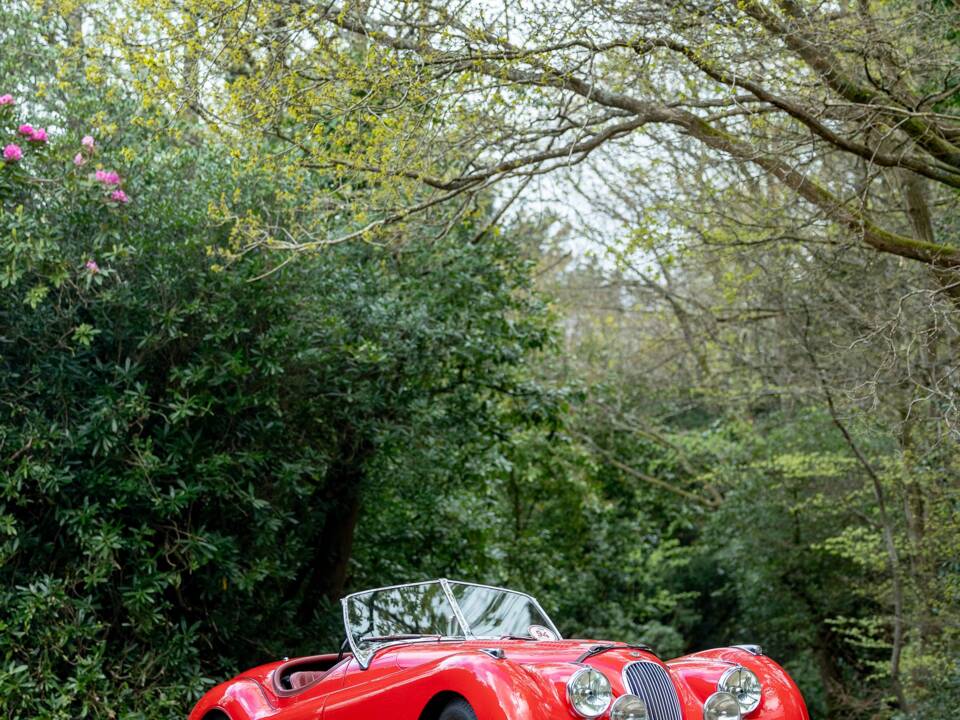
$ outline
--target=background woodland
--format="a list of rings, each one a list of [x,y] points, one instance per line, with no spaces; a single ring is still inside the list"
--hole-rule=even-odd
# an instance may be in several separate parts
[[[342,639],[337,600],[349,590],[440,576],[511,586],[536,594],[565,635],[649,642],[664,658],[717,645],[757,642],[797,678],[814,718],[948,719],[960,703],[960,8],[951,0],[550,1],[415,1],[39,0],[0,7],[0,194],[0,718],[180,718],[205,689],[243,668],[279,657],[336,649]]]

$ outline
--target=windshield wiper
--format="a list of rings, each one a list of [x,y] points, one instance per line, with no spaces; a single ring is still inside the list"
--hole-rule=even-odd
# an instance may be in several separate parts
[[[596,645],[591,647],[575,660],[576,663],[582,663],[587,659],[596,655],[615,649],[632,649],[641,650],[655,654],[653,650],[650,646],[640,643],[628,644],[618,644]]]
[[[390,634],[392,635],[371,636],[362,638],[359,643],[388,642],[411,639],[432,638],[440,639],[444,636],[437,634]]]

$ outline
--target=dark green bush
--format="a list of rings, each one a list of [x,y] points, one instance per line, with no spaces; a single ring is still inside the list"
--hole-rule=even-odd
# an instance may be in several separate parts
[[[281,210],[285,179],[267,177],[209,146],[131,128],[98,138],[95,151],[81,150],[81,131],[51,131],[48,144],[23,144],[24,158],[0,169],[0,521],[0,707],[5,718],[178,717],[214,676],[280,655],[314,651],[339,643],[339,630],[330,606],[351,573],[366,574],[346,563],[358,509],[376,517],[378,496],[406,487],[440,503],[445,494],[500,472],[499,459],[515,431],[550,415],[550,399],[525,381],[524,362],[549,339],[544,311],[526,288],[526,264],[502,241],[468,244],[457,232],[438,242],[416,237],[392,251],[358,244],[325,250],[272,271],[282,259],[260,249],[225,262],[216,250],[230,245],[231,224],[212,221],[209,208],[227,194],[232,212],[265,216]],[[6,109],[1,134],[9,142],[29,111],[43,118],[43,103],[34,99]],[[109,199],[116,188],[93,177],[96,168],[119,171],[129,203]],[[377,567],[376,576],[411,572],[403,558]],[[71,127],[60,106],[46,115],[53,126]],[[131,111],[119,101],[113,112]]]

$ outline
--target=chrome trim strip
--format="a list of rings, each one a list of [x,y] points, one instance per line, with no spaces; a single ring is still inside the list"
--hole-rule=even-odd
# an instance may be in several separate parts
[[[348,643],[354,658],[355,658],[362,669],[366,669],[357,651],[357,647],[352,634],[350,631],[350,626],[348,618],[348,606],[347,601],[350,596],[345,596],[341,601],[343,621]]]
[[[355,592],[342,597],[341,602],[357,596],[374,592],[389,590],[404,587],[408,587],[438,583],[439,579],[396,584],[378,587]]]
[[[454,596],[448,580],[442,577],[439,581],[445,595],[453,610],[455,617],[461,628],[466,636],[472,636],[472,631],[459,605]]]

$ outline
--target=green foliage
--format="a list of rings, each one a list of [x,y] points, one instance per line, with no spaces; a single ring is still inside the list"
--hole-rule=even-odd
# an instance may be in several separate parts
[[[283,202],[283,179],[265,177],[203,142],[182,142],[133,127],[97,135],[97,147],[81,168],[70,161],[80,147],[80,132],[58,131],[43,150],[30,147],[23,162],[0,169],[3,294],[0,298],[0,701],[7,717],[176,717],[211,680],[258,661],[339,644],[326,591],[310,574],[327,549],[317,544],[339,506],[328,490],[337,473],[351,479],[373,523],[385,498],[406,488],[436,499],[499,474],[515,434],[548,421],[555,411],[551,397],[529,382],[524,363],[550,340],[548,315],[527,288],[527,266],[506,241],[467,245],[468,227],[436,242],[414,237],[395,250],[351,244],[288,263],[266,252],[250,253],[222,267],[219,249],[230,244],[231,225],[212,222],[208,208],[229,191],[235,208],[266,216]],[[119,170],[131,203],[111,202],[105,184],[90,177],[96,166]],[[18,121],[44,113],[37,97],[3,118],[8,138]],[[357,577],[409,576],[410,566],[358,568]],[[101,111],[120,117],[134,109],[117,99]]]
[[[420,225],[393,223],[389,247],[351,242],[296,257],[276,253],[277,239],[294,230],[319,247],[424,194],[414,181],[383,182],[396,168],[443,177],[460,169],[403,161],[424,149],[400,141],[426,117],[429,96],[389,114],[408,67],[390,68],[391,54],[338,39],[351,73],[344,82],[318,85],[304,72],[299,114],[245,74],[247,36],[226,55],[238,113],[254,109],[254,132],[211,134],[139,96],[174,98],[181,65],[164,68],[154,89],[103,66],[100,54],[76,42],[78,14],[41,17],[17,5],[1,11],[0,72],[19,102],[0,110],[0,146],[17,139],[25,156],[0,168],[0,704],[6,717],[177,718],[208,685],[258,661],[336,648],[341,638],[335,599],[346,589],[446,575],[515,586],[537,594],[566,635],[650,642],[665,656],[731,643],[759,642],[796,677],[816,718],[946,718],[960,700],[957,660],[960,581],[956,451],[936,423],[954,411],[952,396],[918,397],[916,387],[953,390],[950,377],[917,380],[912,370],[956,351],[953,336],[923,327],[904,341],[869,302],[906,308],[895,324],[928,322],[912,277],[852,252],[829,232],[807,246],[772,245],[762,230],[742,235],[743,225],[780,229],[784,208],[771,187],[742,204],[743,175],[734,170],[726,193],[698,183],[677,201],[642,206],[614,272],[599,263],[568,270],[563,280],[584,293],[564,308],[567,353],[553,353],[556,320],[533,287],[532,264],[519,248],[540,243],[540,227],[478,233],[489,212],[485,196],[454,222],[426,213]],[[849,344],[845,320],[869,343],[903,344],[905,361],[882,352],[837,377],[874,378],[886,417],[846,406],[854,439],[878,478],[891,518],[883,519],[865,466],[844,441],[822,400],[823,372],[806,367],[809,335],[820,357]],[[893,578],[883,523],[892,531],[904,593],[901,676],[910,709],[897,715],[891,675]],[[258,134],[264,128],[309,138],[313,164],[364,156],[379,172],[304,170],[286,142]],[[713,249],[704,255],[682,242],[664,248],[663,228],[696,229]],[[375,96],[364,122],[335,121],[337,102]],[[48,143],[31,143],[16,134],[22,120],[49,128]],[[119,171],[129,204],[110,197],[118,185],[96,179],[97,169]],[[269,53],[258,57],[254,78],[274,67]],[[458,107],[464,128],[488,127]],[[224,19],[245,23],[245,8],[233,8]],[[370,94],[370,66],[384,70]],[[92,131],[98,144],[84,150],[80,139]],[[165,16],[178,29],[189,13]],[[272,3],[263,17],[289,9]],[[696,168],[720,176],[718,164]]]
[[[795,250],[782,247],[763,255],[754,250],[689,252],[667,272],[647,257],[617,257],[617,269],[584,264],[554,279],[554,290],[565,304],[570,352],[553,372],[570,382],[582,377],[590,389],[575,405],[569,427],[598,465],[592,472],[610,497],[623,501],[622,515],[639,514],[661,544],[675,543],[675,562],[650,579],[647,597],[656,589],[672,602],[651,606],[653,620],[677,631],[686,650],[755,641],[787,667],[803,691],[813,717],[846,718],[940,717],[933,708],[948,707],[954,688],[948,679],[957,651],[957,479],[955,441],[944,434],[937,397],[918,392],[909,377],[892,372],[889,365],[912,353],[912,336],[889,337],[873,352],[846,350],[843,322],[862,333],[866,318],[883,318],[887,295],[862,290],[889,269],[879,266],[865,277],[844,254],[828,273],[794,275]],[[872,376],[885,377],[869,408],[852,400],[839,376],[853,385]],[[840,293],[865,306],[851,320],[838,311]],[[952,348],[952,330],[929,340]],[[637,618],[637,605],[625,599],[620,604]],[[824,398],[825,388],[832,393],[836,416]],[[895,663],[903,702],[893,681]],[[912,309],[919,318],[931,308]],[[893,555],[884,537],[889,529]]]

